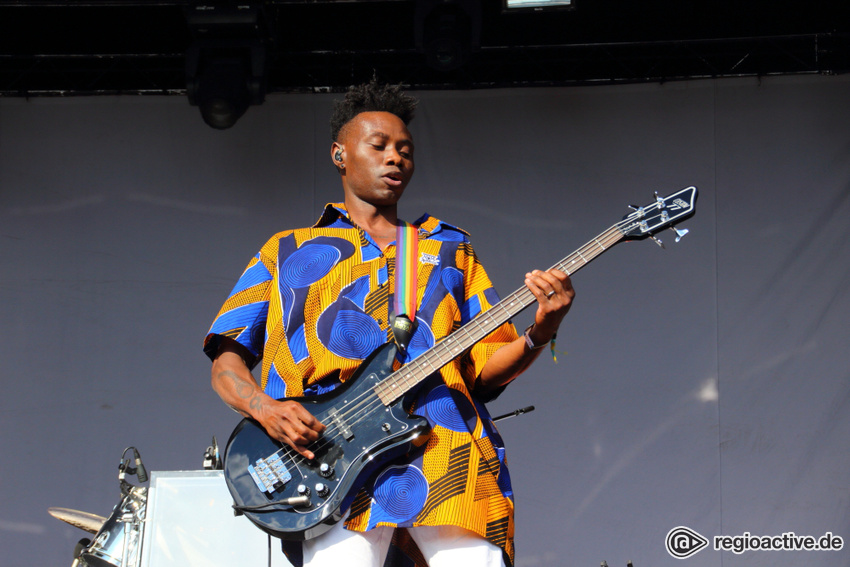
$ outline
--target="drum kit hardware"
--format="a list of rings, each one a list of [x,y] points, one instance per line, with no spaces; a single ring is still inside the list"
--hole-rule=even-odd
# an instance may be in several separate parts
[[[138,450],[134,447],[128,447],[124,452],[118,467],[121,499],[108,518],[86,512],[64,508],[52,507],[47,510],[50,515],[94,535],[93,539],[84,538],[79,541],[75,549],[72,567],[138,567],[147,500],[147,488],[132,485],[125,479],[128,475],[136,477],[140,483],[148,481],[147,473]],[[129,451],[133,451],[132,458],[126,458]]]
[[[72,566],[107,567],[117,566],[124,567],[139,567],[140,548],[147,497],[147,488],[131,486],[123,496],[111,515],[103,524],[92,541],[85,539],[81,540]]]
[[[136,486],[126,480],[134,475],[140,484],[148,481],[148,475],[138,450],[132,446],[125,449],[118,466],[121,498],[108,517],[72,509],[56,507],[48,508],[48,514],[93,535],[91,539],[83,538],[76,545],[72,567],[141,567],[141,550],[145,526],[149,492],[147,487]],[[224,467],[216,438],[212,437],[212,443],[204,453],[203,468],[207,471],[217,471]]]

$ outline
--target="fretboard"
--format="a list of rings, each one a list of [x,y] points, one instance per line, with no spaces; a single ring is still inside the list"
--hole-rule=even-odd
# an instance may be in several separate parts
[[[374,388],[377,395],[385,405],[389,405],[416,386],[423,380],[468,350],[490,333],[537,301],[529,288],[523,286],[504,298],[489,309],[480,313],[466,324],[406,365],[391,374]],[[621,240],[625,235],[617,223],[553,266],[569,275],[573,274]]]

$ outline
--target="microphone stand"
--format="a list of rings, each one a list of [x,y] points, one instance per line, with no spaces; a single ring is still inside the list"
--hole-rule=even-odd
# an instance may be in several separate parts
[[[492,419],[495,422],[506,419],[518,416],[535,410],[534,405],[521,408],[509,413],[501,415]]]

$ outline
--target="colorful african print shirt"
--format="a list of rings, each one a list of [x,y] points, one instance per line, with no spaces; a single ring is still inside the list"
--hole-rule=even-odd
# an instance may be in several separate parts
[[[329,204],[317,224],[310,228],[280,232],[271,238],[249,264],[215,319],[205,341],[205,352],[214,357],[222,336],[236,340],[262,361],[261,386],[273,398],[314,395],[329,391],[350,378],[365,357],[392,338],[388,322],[394,289],[395,243],[381,250],[366,232],[352,224],[342,204]],[[498,328],[461,357],[448,364],[416,391],[412,411],[428,420],[432,428],[430,436],[401,461],[381,470],[355,497],[345,527],[363,532],[377,526],[455,525],[479,534],[503,549],[509,561],[513,561],[513,498],[503,443],[480,396],[473,392],[476,377],[495,350],[517,338],[516,328],[509,322]],[[410,361],[499,300],[464,231],[426,215],[414,223],[419,230],[417,277],[417,327],[401,363]]]

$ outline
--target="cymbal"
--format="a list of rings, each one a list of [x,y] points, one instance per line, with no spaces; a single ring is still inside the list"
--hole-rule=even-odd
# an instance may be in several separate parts
[[[65,508],[51,507],[47,509],[50,515],[67,523],[90,533],[95,534],[98,532],[106,521],[106,518],[95,514]]]

